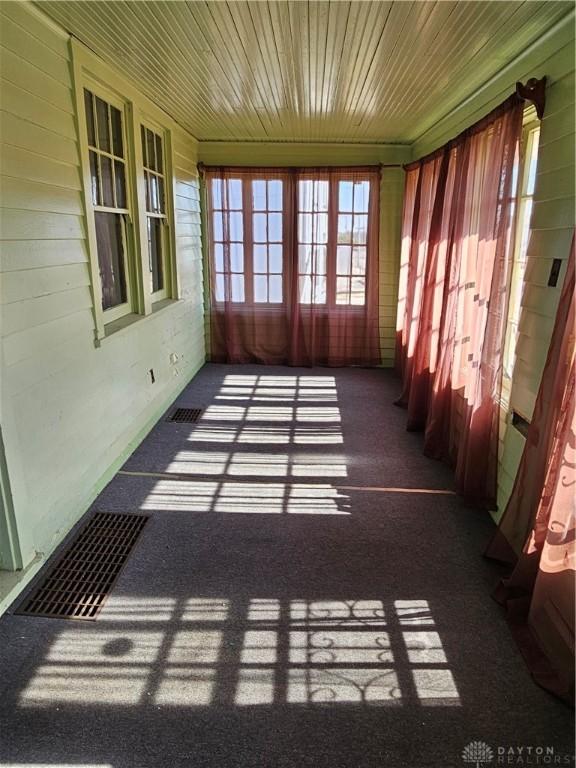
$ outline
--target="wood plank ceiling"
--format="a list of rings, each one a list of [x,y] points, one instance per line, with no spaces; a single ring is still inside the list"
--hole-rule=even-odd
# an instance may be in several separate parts
[[[346,2],[342,1],[196,2],[57,1],[45,0],[37,5],[58,23],[136,83],[140,89],[200,140],[254,141],[410,142],[475,90],[573,8],[571,2],[504,1],[500,2]]]

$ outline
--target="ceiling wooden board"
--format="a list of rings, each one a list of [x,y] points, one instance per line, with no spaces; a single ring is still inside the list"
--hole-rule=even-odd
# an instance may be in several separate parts
[[[551,1],[425,2],[264,2],[153,2],[45,0],[36,4],[49,16],[121,72],[198,139],[219,141],[412,142],[434,121],[454,108],[572,9],[572,3]]]

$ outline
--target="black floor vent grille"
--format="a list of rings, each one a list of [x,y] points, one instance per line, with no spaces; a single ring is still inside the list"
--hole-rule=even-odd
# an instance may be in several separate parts
[[[148,519],[147,515],[133,514],[117,514],[98,512],[90,519],[53,565],[48,574],[31,595],[26,597],[18,610],[18,614],[70,619],[92,620],[96,618],[126,562]]]
[[[202,414],[202,409],[196,408],[178,408],[169,416],[169,421],[181,423],[196,423]]]

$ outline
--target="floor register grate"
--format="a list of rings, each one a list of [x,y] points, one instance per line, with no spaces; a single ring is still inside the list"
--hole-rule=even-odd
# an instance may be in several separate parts
[[[95,620],[123,568],[148,519],[148,515],[107,513],[98,512],[89,520],[56,561],[45,578],[23,602],[17,611],[17,614],[69,619]]]
[[[202,413],[202,409],[196,408],[178,408],[169,416],[169,421],[181,423],[196,423]]]

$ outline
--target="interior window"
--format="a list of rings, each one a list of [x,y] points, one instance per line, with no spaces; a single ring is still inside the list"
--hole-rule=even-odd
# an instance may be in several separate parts
[[[523,150],[519,167],[518,192],[517,199],[518,211],[510,295],[508,326],[504,358],[504,374],[511,378],[513,371],[521,310],[522,291],[525,275],[532,208],[536,176],[540,129],[539,122],[527,124],[524,131]]]

